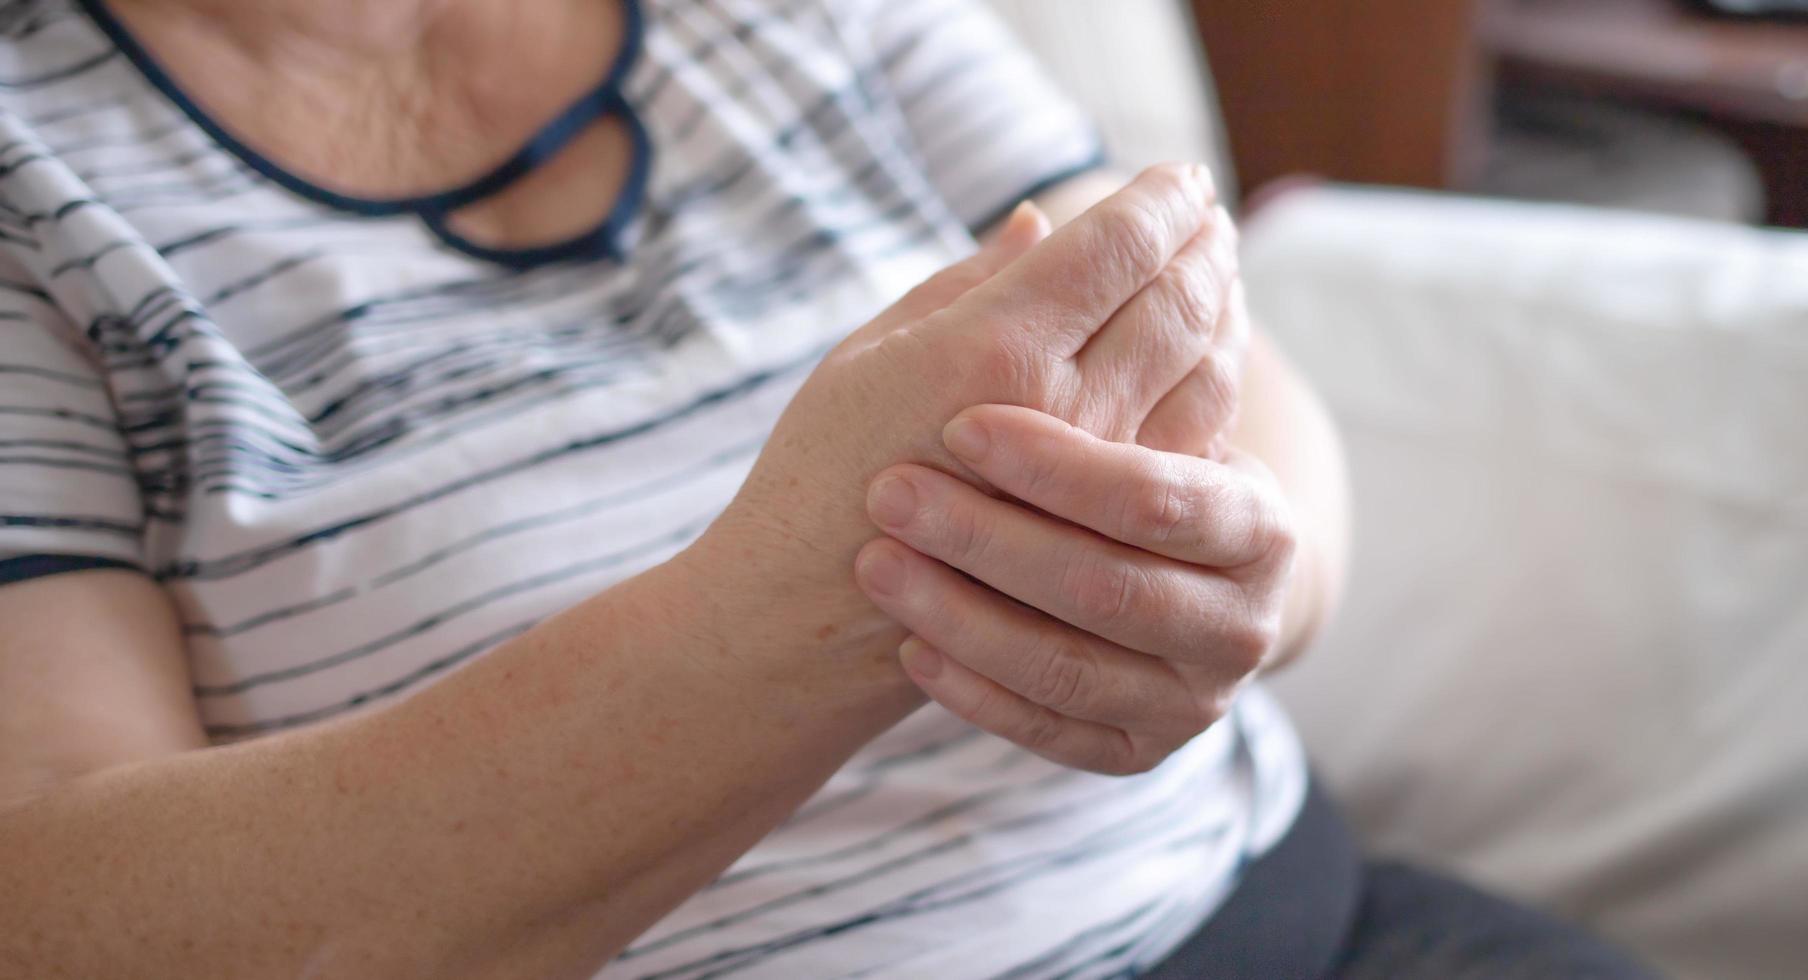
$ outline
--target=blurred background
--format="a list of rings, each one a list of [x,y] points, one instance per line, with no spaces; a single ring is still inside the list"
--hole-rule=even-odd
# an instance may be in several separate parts
[[[1345,180],[1637,208],[1682,215],[1795,227],[1808,226],[1808,21],[1731,15],[1754,8],[1808,15],[1808,1],[1776,0],[1403,0],[1374,4],[1256,4],[1201,0],[1193,5],[1209,49],[1236,167],[1251,188],[1302,170]]]
[[[1102,127],[1120,166],[1184,157],[1213,161],[1228,194],[1242,188],[1245,274],[1255,317],[1310,377],[1338,420],[1349,450],[1356,503],[1353,575],[1344,611],[1306,661],[1275,679],[1321,769],[1374,849],[1447,868],[1592,925],[1681,977],[1768,979],[1808,976],[1808,230],[1808,0],[991,0]]]

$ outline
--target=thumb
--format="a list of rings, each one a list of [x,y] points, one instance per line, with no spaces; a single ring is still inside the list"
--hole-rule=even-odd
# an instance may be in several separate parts
[[[980,254],[994,273],[1024,254],[1052,233],[1052,224],[1044,212],[1032,201],[1026,200],[1017,206],[994,233]]]
[[[909,292],[874,322],[882,329],[923,318],[948,306],[967,292],[987,280],[1033,248],[1051,233],[1052,225],[1046,215],[1032,202],[1024,201],[1002,223],[979,250],[966,259],[942,270]]]

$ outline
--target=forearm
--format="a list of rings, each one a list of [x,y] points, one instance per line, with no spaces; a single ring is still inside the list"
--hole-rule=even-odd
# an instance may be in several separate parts
[[[1349,491],[1341,442],[1329,415],[1308,384],[1263,334],[1254,334],[1247,358],[1239,412],[1230,443],[1261,460],[1273,473],[1290,505],[1298,543],[1279,642],[1266,667],[1272,671],[1301,654],[1333,613],[1342,595],[1349,552]]]
[[[825,650],[815,623],[773,621],[726,629],[711,608],[696,609],[695,564],[718,559],[688,555],[586,602],[407,701],[338,725],[113,769],[66,784],[0,816],[0,974],[40,976],[582,976],[711,878],[790,813],[856,749],[918,703],[881,643]]]

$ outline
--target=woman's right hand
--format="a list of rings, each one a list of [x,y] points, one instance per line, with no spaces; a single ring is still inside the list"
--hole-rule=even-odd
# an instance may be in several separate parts
[[[1108,440],[1155,444],[1175,431],[1222,432],[1234,411],[1244,331],[1236,282],[1235,231],[1203,166],[1165,165],[1152,169],[1051,236],[1039,212],[1021,208],[988,247],[925,282],[832,351],[803,386],[778,423],[740,493],[691,553],[710,578],[732,568],[714,602],[745,646],[760,646],[747,625],[780,609],[830,649],[859,650],[876,642],[888,656],[903,635],[856,589],[850,572],[856,551],[876,533],[865,511],[866,485],[881,469],[899,462],[922,462],[979,484],[942,446],[941,429],[956,414],[974,404],[1015,404],[1055,416]]]

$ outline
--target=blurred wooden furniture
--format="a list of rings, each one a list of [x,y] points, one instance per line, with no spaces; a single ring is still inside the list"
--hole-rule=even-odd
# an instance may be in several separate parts
[[[1670,0],[1519,0],[1489,5],[1481,22],[1480,42],[1514,79],[1669,105],[1714,116],[1808,130],[1808,24],[1761,22],[1712,17]]]
[[[1286,3],[1253,3],[1248,0],[1191,0],[1216,79],[1231,151],[1246,188],[1289,174],[1313,173],[1340,180],[1461,189],[1470,186],[1487,151],[1491,94],[1496,84],[1595,95],[1686,112],[1729,133],[1751,153],[1764,175],[1773,224],[1808,226],[1808,24],[1716,18],[1678,0],[1300,0]]]
[[[1288,0],[1284,3],[1243,0],[1191,0],[1218,91],[1232,157],[1242,185],[1251,190],[1286,174],[1311,173],[1339,180],[1437,188],[1461,185],[1477,170],[1484,149],[1485,87],[1475,36],[1476,0]]]
[[[1770,223],[1808,228],[1808,24],[1749,21],[1714,17],[1670,0],[1514,0],[1490,5],[1479,24],[1478,42],[1498,66],[1503,84],[1591,94],[1685,111],[1708,121],[1738,140],[1754,159],[1765,180]]]

